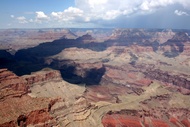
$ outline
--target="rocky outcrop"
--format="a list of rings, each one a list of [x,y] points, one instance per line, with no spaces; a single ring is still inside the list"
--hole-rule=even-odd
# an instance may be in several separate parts
[[[164,52],[163,55],[165,55],[165,56],[170,58],[175,57],[184,52],[184,46],[185,48],[184,44],[188,42],[190,42],[190,39],[187,33],[183,32],[178,32],[173,36],[174,37],[170,39],[166,42],[160,45],[164,51],[162,52]]]
[[[121,67],[118,66],[106,65],[106,71],[104,76],[103,77],[103,78],[105,82],[107,81],[117,84],[125,85],[126,86],[130,85],[139,86],[146,86],[150,85],[152,81],[148,78],[144,77],[141,73],[137,72],[131,72],[130,69],[132,67],[128,66],[130,67],[125,66]]]
[[[146,111],[141,112],[143,111],[131,110],[120,110],[122,111],[113,112],[111,111],[107,113],[107,114],[103,116],[102,121],[102,125],[103,123],[104,127],[124,126],[137,127],[150,127],[148,126],[157,127],[181,127],[181,126],[185,127],[189,127],[190,121],[188,118],[180,119],[182,118],[177,118],[171,115],[169,115],[165,118],[152,118],[152,114],[150,114],[150,111],[148,116],[146,115]],[[181,109],[177,110],[180,111]],[[185,112],[188,113],[188,111]],[[155,109],[158,110],[160,109]]]
[[[6,69],[0,69],[0,101],[2,101],[8,98],[16,97],[20,97],[28,93],[29,91],[29,86],[28,86],[26,81],[22,78],[17,76],[13,73],[9,71]]]
[[[184,46],[184,50],[182,54],[186,56],[190,56],[190,43],[185,43]]]
[[[120,101],[117,96],[120,95],[121,95],[127,92],[131,92],[131,91],[123,86],[119,85],[114,87],[110,85],[109,89],[107,86],[108,85],[98,85],[96,86],[92,86],[87,88],[84,94],[85,98],[89,101],[91,102],[95,102],[104,101],[114,103],[119,103]]]
[[[185,78],[181,77],[177,75],[172,75],[167,72],[163,72],[163,71],[156,69],[158,70],[148,70],[145,72],[144,73],[146,76],[152,79],[154,79],[164,82],[172,84],[177,86],[182,87],[186,89],[189,89],[190,91],[190,81]]]
[[[52,80],[50,81],[55,80],[60,80],[62,79],[61,76],[60,72],[55,70],[53,70],[46,68],[48,69],[44,69],[41,71],[33,73],[30,75],[26,75],[22,76],[26,81],[28,85],[31,85],[37,83],[41,83],[46,82]]]
[[[137,53],[148,52],[154,52],[154,48],[150,46],[143,47],[143,46],[136,45],[132,45],[131,47],[130,45],[130,49],[133,51],[135,52],[133,53]]]
[[[96,41],[95,38],[93,38],[90,34],[86,34],[82,36],[78,38],[77,37],[77,41],[79,41],[85,43],[91,43]]]
[[[56,121],[52,119],[54,118],[51,116],[50,115],[50,114],[47,109],[40,109],[42,110],[37,110],[30,112],[26,117],[26,121],[25,119],[26,125],[31,125],[46,126],[51,126],[56,124]],[[18,117],[17,121],[18,123],[18,119],[20,123],[23,119],[19,119]]]
[[[21,115],[17,118],[17,122],[18,126],[22,127],[25,126],[34,126],[34,125],[39,127],[48,126],[52,126],[56,124],[56,121],[52,118],[47,110],[48,109],[43,109],[39,110],[36,110],[29,113],[25,115]]]
[[[48,106],[51,100],[46,98],[32,98],[27,95],[23,95],[22,97],[18,97],[12,98],[7,99],[2,102],[0,102],[0,108],[1,106],[0,114],[1,118],[0,119],[0,126],[2,126],[6,125],[11,126],[34,125],[39,125],[43,126],[47,124],[48,125],[55,125],[55,121],[54,121],[53,117],[51,117],[49,112],[48,111]]]
[[[120,126],[125,127],[123,126],[138,127],[142,127],[141,123],[140,122],[139,118],[135,117],[129,117],[121,115],[111,115],[113,116],[108,115],[106,117],[105,115],[102,121],[103,126],[106,127],[111,127]]]
[[[14,127],[19,126],[24,127],[22,126],[35,125],[41,126],[48,125],[55,125],[55,122],[49,113],[48,107],[51,103],[52,106],[54,103],[52,105],[52,100],[47,98],[32,98],[26,94],[30,93],[29,87],[31,82],[28,81],[23,78],[24,77],[19,77],[13,73],[6,69],[0,69],[0,108],[1,106],[0,113],[0,126],[5,127],[9,126],[10,127]],[[46,72],[47,76],[52,77],[51,73],[47,73]],[[36,83],[34,82],[32,82],[32,83]]]

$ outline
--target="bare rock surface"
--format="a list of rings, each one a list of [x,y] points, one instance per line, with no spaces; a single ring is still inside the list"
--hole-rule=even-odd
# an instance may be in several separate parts
[[[153,29],[149,30],[141,29],[62,29],[41,29],[39,30],[10,30],[0,31],[0,103],[0,126],[5,127],[12,127],[35,126],[40,127],[45,126],[50,127],[104,127],[120,126],[141,127],[190,127],[190,103],[189,99],[190,89],[190,58],[189,49],[190,39],[188,30],[161,30]]]
[[[30,91],[29,87],[30,85],[23,77],[19,77],[14,74],[6,69],[1,69],[0,72],[0,87],[1,85],[0,91],[1,95],[0,102],[0,108],[1,106],[0,113],[0,126],[18,126],[35,125],[39,124],[40,126],[44,126],[46,122],[50,125],[54,125],[56,121],[53,121],[53,117],[51,117],[48,111],[48,106],[51,100],[51,98],[32,98],[26,94],[31,92]]]

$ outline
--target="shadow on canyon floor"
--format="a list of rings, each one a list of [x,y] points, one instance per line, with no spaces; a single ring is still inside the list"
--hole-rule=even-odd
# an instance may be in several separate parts
[[[60,70],[62,78],[67,81],[71,83],[80,84],[84,83],[88,85],[92,85],[99,84],[100,81],[105,72],[105,68],[95,69],[90,69],[85,72],[86,73],[85,77],[82,77],[75,74],[75,66],[67,65],[69,66],[63,69],[63,67],[59,68],[54,66],[45,64],[44,58],[55,55],[59,53],[66,48],[70,48],[73,47],[89,49],[97,51],[101,51],[106,49],[105,43],[99,44],[101,43],[93,43],[95,42],[85,44],[79,39],[59,39],[52,42],[43,43],[38,45],[38,46],[26,49],[22,49],[16,52],[14,56],[5,50],[0,50],[0,68],[7,68],[11,71],[13,71],[16,75],[20,76],[32,73],[43,69],[44,68],[48,67],[53,69]]]
[[[65,69],[60,69],[61,74],[63,79],[64,80],[70,83],[77,84],[86,84],[87,86],[92,85],[98,85],[100,83],[101,79],[105,72],[105,68],[103,67],[99,69],[95,69],[95,68],[87,70],[85,73],[84,77],[80,76],[76,74],[75,73],[75,68],[74,66],[70,66],[68,67],[63,68]]]

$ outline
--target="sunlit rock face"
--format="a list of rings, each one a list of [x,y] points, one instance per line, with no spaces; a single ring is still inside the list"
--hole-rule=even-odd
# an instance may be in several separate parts
[[[19,77],[13,73],[6,69],[0,69],[0,77],[1,89],[0,87],[1,93],[1,99],[4,100],[10,97],[10,98],[16,96],[14,97],[18,97],[27,94],[29,91],[29,86],[28,86],[26,81],[23,78]]]
[[[47,122],[51,125],[55,125],[55,122],[48,112],[48,105],[50,104],[51,100],[50,98],[32,98],[27,94],[31,92],[30,88],[30,84],[23,77],[19,77],[12,72],[6,69],[0,69],[0,82],[1,86],[0,90],[1,94],[0,103],[1,110],[0,111],[1,119],[0,126],[9,126],[13,127],[18,126],[37,125],[44,126],[46,121]]]
[[[66,127],[113,127],[117,126],[128,127],[190,127],[190,103],[189,99],[190,91],[190,51],[189,53],[190,40],[189,35],[190,31],[186,30],[138,29],[66,29],[42,29],[38,30],[9,30],[0,33],[0,43],[1,47],[0,52],[0,127],[32,126],[43,127],[43,126]],[[6,39],[11,40],[7,45]]]

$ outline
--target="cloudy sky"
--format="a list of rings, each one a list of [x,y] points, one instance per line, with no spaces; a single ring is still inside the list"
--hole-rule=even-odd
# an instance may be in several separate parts
[[[190,0],[0,0],[0,28],[51,28],[55,27],[68,28],[124,28],[162,28],[185,29],[190,29]]]

